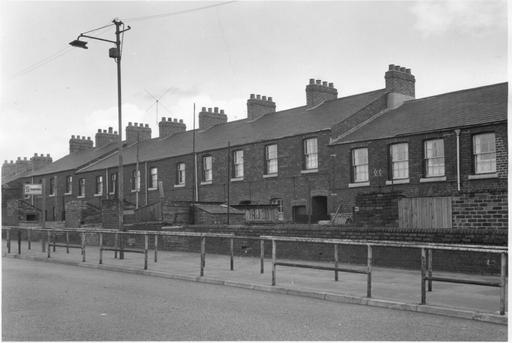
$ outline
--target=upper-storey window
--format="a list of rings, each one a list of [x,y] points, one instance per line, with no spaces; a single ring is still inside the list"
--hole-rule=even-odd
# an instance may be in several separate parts
[[[82,197],[85,196],[85,186],[86,182],[85,178],[80,178],[79,181],[78,186],[79,184],[78,191],[78,196]]]
[[[304,140],[304,167],[306,170],[317,169],[318,167],[318,157],[317,138],[310,138]]]
[[[50,177],[49,180],[49,195],[55,195],[55,190],[56,192],[55,185],[55,181],[56,177]]]
[[[176,166],[176,184],[179,185],[185,185],[185,176],[186,178],[185,170],[186,172],[185,168],[186,166],[184,162],[178,162]]]
[[[408,146],[408,143],[400,143],[398,144],[394,144],[390,146],[391,168],[391,175],[393,180],[400,179],[407,179],[409,176]]]
[[[495,134],[493,133],[487,133],[483,134],[473,135],[473,148],[474,166],[475,174],[494,173],[496,172],[496,157]]]
[[[428,140],[424,142],[425,173],[425,177],[436,177],[445,175],[445,169],[444,146],[444,139],[435,139],[433,140]]]
[[[158,170],[156,167],[152,167],[151,169],[150,167],[150,175],[149,184],[148,188],[153,189],[157,188],[158,186]]]
[[[134,169],[131,174],[130,182],[132,191],[140,191],[140,171],[136,169]]]
[[[271,144],[265,146],[265,173],[266,175],[273,174],[277,174],[278,172],[278,161],[277,144]]]
[[[66,175],[65,188],[65,193],[67,194],[71,194],[72,192],[72,177],[73,176],[69,175],[67,177]]]
[[[202,161],[202,181],[205,182],[211,182],[212,180],[212,156],[203,156]]]
[[[103,176],[99,175],[100,176],[96,176],[96,180],[95,193],[97,195],[101,195],[103,192]]]
[[[368,182],[368,150],[369,149],[365,148],[352,149],[352,158],[353,182]]]
[[[110,194],[114,194],[116,193],[117,181],[117,173],[111,173],[110,175],[110,179],[109,192]]]
[[[233,152],[233,177],[236,178],[243,178],[244,174],[244,165],[243,150],[238,150]]]

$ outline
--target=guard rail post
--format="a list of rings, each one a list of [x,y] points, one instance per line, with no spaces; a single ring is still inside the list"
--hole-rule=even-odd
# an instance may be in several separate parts
[[[144,236],[144,270],[147,270],[148,266],[148,252],[149,238],[147,232]]]
[[[55,231],[52,231],[53,243],[53,252],[56,252],[56,237],[57,235]]]
[[[264,240],[262,239],[260,239],[260,274],[263,274],[264,272]]]
[[[272,286],[275,286],[276,284],[276,242],[273,238],[272,240]]]
[[[507,259],[507,254],[505,253],[501,253],[501,259],[500,290],[500,314],[503,315],[505,314],[506,300],[506,287]]]
[[[44,231],[46,230],[42,230],[41,233],[41,239],[40,237],[41,243],[41,248],[43,253],[46,252],[46,247],[45,236]]]
[[[425,248],[421,248],[421,300],[420,304],[424,305],[425,303],[426,305],[426,289],[425,285],[426,269],[426,250]]]
[[[114,237],[114,245],[117,250],[118,247],[119,237],[117,232],[116,234],[115,232]],[[118,256],[118,252],[116,249],[114,252],[114,257],[116,260]]]
[[[431,281],[432,275],[432,255],[433,251],[432,249],[428,249],[427,253],[428,258],[427,260],[428,278],[429,278],[428,283],[428,291],[431,292],[432,292],[432,279]]]
[[[85,250],[86,244],[86,240],[85,231],[81,233],[81,242],[82,258],[82,262],[86,262],[86,248]]]
[[[47,257],[50,258],[51,256],[51,230],[48,230],[47,233]]]
[[[158,253],[158,234],[155,234],[154,237],[154,250],[155,248],[154,255],[154,262],[157,263]]]
[[[367,297],[371,299],[372,287],[372,258],[373,260],[372,251],[372,247],[371,245],[367,245]]]
[[[338,267],[338,261],[339,263],[338,256],[338,244],[334,244],[334,267],[337,269]],[[334,276],[334,280],[337,281],[339,280],[339,275],[338,271],[339,270],[335,270]]]
[[[66,246],[66,253],[69,254],[69,232],[67,231],[65,232]]]
[[[11,251],[11,229],[9,229],[11,228],[7,229],[6,235],[7,245],[7,252],[10,253]]]
[[[234,239],[232,238],[230,238],[230,270],[233,271],[234,269]]]
[[[205,260],[205,244],[206,238],[205,236],[201,236],[200,241],[200,250],[201,248],[200,255],[200,275],[201,277],[204,276]]]
[[[16,230],[18,231],[17,235],[18,251],[18,255],[21,255],[21,229]]]
[[[102,264],[103,250],[103,233],[100,232],[99,235],[99,264]]]
[[[33,230],[28,229],[27,232],[28,248],[28,250],[31,250],[31,231]]]

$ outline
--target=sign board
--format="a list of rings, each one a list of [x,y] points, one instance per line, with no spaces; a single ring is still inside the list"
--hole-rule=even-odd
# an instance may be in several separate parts
[[[24,187],[24,194],[27,195],[42,195],[42,184],[25,184]]]

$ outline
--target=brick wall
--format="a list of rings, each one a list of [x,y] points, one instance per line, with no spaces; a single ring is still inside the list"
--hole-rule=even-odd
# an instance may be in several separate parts
[[[387,95],[383,95],[382,97],[376,100],[372,103],[360,110],[348,118],[333,126],[332,129],[332,137],[336,137],[360,124],[386,108],[387,104]]]
[[[508,230],[508,206],[507,191],[498,192],[493,192],[471,193],[462,194],[454,197],[452,201],[453,219],[453,223],[454,227],[463,228],[469,228],[482,229],[491,227],[504,230]]]

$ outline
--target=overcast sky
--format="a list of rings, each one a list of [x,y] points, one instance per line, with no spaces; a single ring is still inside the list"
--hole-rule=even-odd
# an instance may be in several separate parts
[[[80,33],[109,24],[116,16],[133,28],[124,35],[122,68],[123,104],[123,128],[129,121],[148,123],[153,130],[153,138],[159,134],[155,101],[147,92],[160,99],[158,118],[163,116],[184,119],[188,129],[192,128],[193,105],[224,108],[229,120],[246,118],[246,101],[251,93],[272,96],[279,110],[305,105],[305,87],[311,77],[334,83],[340,97],[367,91],[384,88],[384,74],[389,63],[411,68],[416,78],[416,98],[507,81],[507,1],[472,1],[276,2],[159,2],[30,2],[0,1],[1,101],[0,161],[49,152],[55,160],[68,154],[70,135],[93,136],[98,128],[117,127],[117,90],[115,61],[108,57],[109,44],[98,41],[88,41],[89,50],[73,48],[67,44]],[[90,34],[114,40],[114,26]],[[223,5],[179,14],[182,11],[216,4]]]

